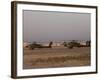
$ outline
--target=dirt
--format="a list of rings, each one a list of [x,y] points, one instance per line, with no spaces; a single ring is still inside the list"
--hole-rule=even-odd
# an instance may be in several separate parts
[[[87,66],[91,65],[90,60],[90,47],[84,47],[80,48],[75,48],[71,49],[65,48],[50,48],[34,49],[35,50],[24,49],[23,62],[23,69],[27,69],[40,68],[47,68],[62,67],[70,67],[83,66]]]

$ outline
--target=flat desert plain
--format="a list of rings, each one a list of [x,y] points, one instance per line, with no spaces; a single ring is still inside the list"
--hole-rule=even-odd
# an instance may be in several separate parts
[[[91,60],[90,57],[91,57],[90,54],[91,56],[90,51],[90,47],[83,47],[79,48],[75,47],[73,49],[69,49],[64,47],[62,48],[39,48],[32,50],[28,49],[24,49],[23,58],[23,69],[27,69],[42,68],[47,68],[62,67],[68,67],[83,66],[87,66],[91,65],[90,60]]]

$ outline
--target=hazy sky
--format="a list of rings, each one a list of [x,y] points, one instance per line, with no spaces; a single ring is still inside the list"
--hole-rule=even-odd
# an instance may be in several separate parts
[[[71,40],[90,40],[90,14],[84,13],[68,13],[54,12],[38,11],[28,11],[24,10],[23,13],[23,26],[24,30],[23,28],[24,41],[31,42],[35,41],[39,42],[48,41],[54,41]]]

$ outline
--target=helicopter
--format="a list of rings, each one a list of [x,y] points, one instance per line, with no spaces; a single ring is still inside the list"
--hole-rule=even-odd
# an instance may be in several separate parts
[[[36,48],[52,48],[52,46],[53,42],[51,41],[48,46],[44,46],[35,42],[33,42],[33,43],[29,45],[29,49],[34,50]]]

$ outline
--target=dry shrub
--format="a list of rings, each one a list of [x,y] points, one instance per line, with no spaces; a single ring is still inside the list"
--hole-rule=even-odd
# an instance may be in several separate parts
[[[59,57],[54,57],[42,58],[38,58],[35,60],[30,62],[32,62],[32,65],[40,64],[41,62],[41,64],[50,63],[54,64],[55,63],[63,63],[70,60],[70,61],[73,60],[89,60],[90,58],[90,56],[63,56]]]

